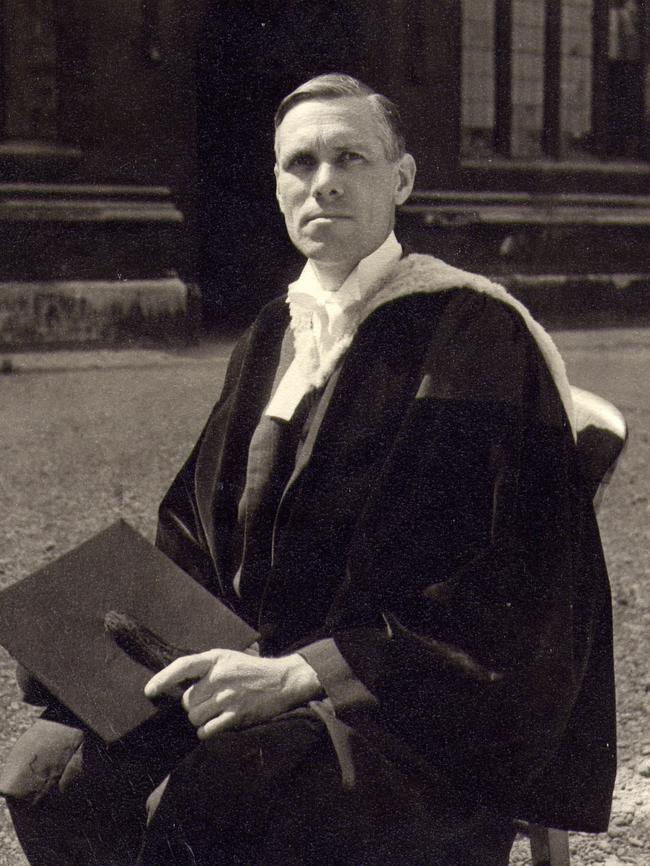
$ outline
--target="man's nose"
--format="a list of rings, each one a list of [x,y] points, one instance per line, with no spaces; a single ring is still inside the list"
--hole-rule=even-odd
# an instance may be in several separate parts
[[[339,172],[335,166],[330,163],[321,163],[318,167],[312,179],[312,193],[314,197],[334,198],[340,196],[343,191],[342,179]]]

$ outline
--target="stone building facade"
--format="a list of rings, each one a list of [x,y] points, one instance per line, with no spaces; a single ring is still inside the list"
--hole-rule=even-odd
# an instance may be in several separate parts
[[[419,169],[416,192],[398,218],[404,241],[467,268],[495,275],[523,297],[545,320],[595,321],[612,306],[637,320],[645,311],[650,269],[650,135],[650,4],[645,0],[266,0],[251,4],[222,0],[2,0],[0,38],[0,344],[10,346],[190,337],[196,324],[243,323],[290,279],[298,264],[285,238],[273,195],[271,115],[278,100],[301,80],[320,72],[344,69],[399,100]]]

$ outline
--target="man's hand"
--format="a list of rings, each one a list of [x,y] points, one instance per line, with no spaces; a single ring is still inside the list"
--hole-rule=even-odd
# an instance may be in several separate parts
[[[190,721],[197,729],[198,738],[203,740],[220,731],[248,726],[262,722],[309,701],[322,693],[322,687],[314,669],[298,654],[276,658],[267,658],[225,649],[216,649],[205,652],[181,657],[156,674],[145,686],[145,695],[151,699],[166,693],[182,682],[193,679],[198,680],[183,693],[182,703]]]

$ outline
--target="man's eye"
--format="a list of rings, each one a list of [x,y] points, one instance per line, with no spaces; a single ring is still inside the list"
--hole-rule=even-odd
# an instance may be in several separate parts
[[[361,154],[351,151],[345,151],[340,154],[339,159],[342,163],[346,164],[358,162],[362,162],[364,158]]]
[[[288,169],[301,169],[314,167],[313,166],[315,162],[314,157],[309,154],[297,154],[290,159],[288,165]]]

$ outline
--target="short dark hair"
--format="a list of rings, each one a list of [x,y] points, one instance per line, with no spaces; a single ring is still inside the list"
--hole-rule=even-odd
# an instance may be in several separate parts
[[[405,141],[399,109],[390,99],[374,91],[369,87],[352,76],[336,73],[330,73],[314,77],[294,90],[283,99],[277,109],[274,120],[275,129],[277,130],[287,113],[299,103],[317,99],[334,99],[352,97],[367,99],[376,118],[379,130],[383,139],[386,157],[392,162],[397,161],[405,152]]]

